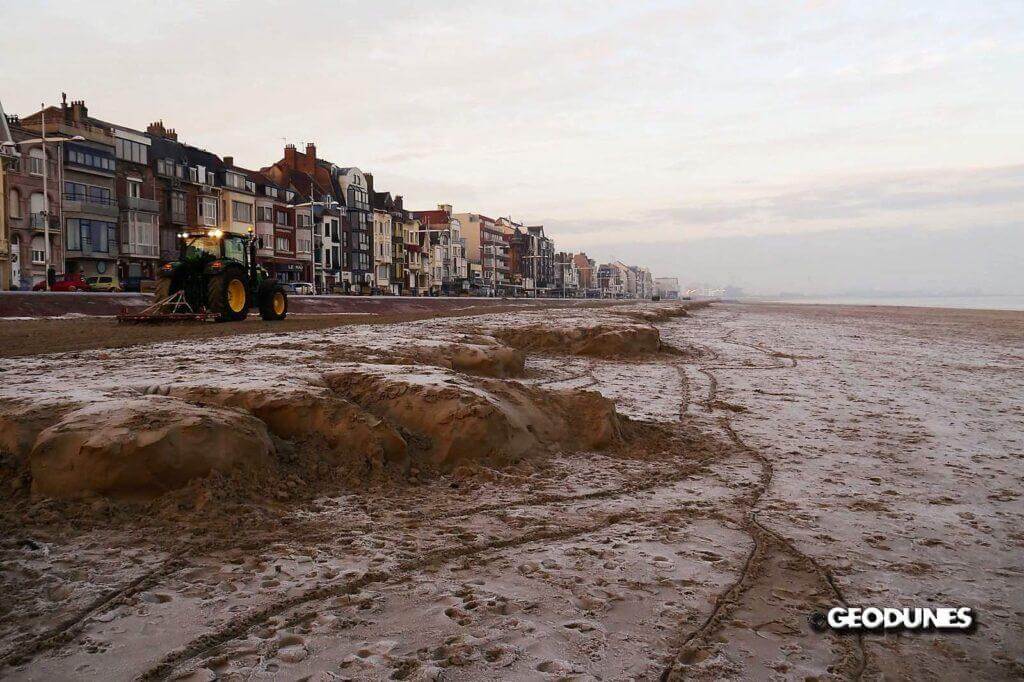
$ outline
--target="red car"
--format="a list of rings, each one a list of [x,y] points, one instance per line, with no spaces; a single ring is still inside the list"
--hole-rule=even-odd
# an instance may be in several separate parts
[[[69,278],[55,282],[50,289],[50,291],[59,292],[87,292],[92,290],[91,286],[82,277],[79,272]],[[33,287],[33,291],[41,291],[45,290],[45,281],[41,281]]]

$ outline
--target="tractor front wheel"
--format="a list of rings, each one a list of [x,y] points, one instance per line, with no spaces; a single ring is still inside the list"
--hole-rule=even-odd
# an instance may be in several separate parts
[[[248,314],[249,305],[248,284],[244,275],[235,271],[229,271],[210,279],[208,287],[208,307],[216,316],[217,322],[245,320]]]
[[[259,308],[261,316],[264,321],[277,321],[282,320],[286,317],[288,308],[288,300],[287,295],[283,287],[278,284],[266,283],[260,290],[260,295]]]

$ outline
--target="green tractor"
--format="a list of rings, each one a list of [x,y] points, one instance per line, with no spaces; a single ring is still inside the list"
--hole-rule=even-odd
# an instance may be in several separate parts
[[[269,276],[265,268],[257,263],[256,252],[261,239],[251,234],[240,235],[213,229],[209,230],[185,232],[178,235],[180,250],[179,259],[164,265],[160,271],[154,298],[155,302],[184,300],[193,312],[207,311],[213,314],[217,321],[240,321],[246,318],[250,308],[257,307],[263,320],[269,321],[285,319],[288,308],[288,299],[284,288]]]

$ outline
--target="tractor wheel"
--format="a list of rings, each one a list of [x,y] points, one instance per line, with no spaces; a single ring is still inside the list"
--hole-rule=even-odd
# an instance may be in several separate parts
[[[153,293],[153,302],[155,303],[163,300],[167,298],[171,295],[172,277],[160,277],[157,282],[156,287]]]
[[[288,302],[287,295],[283,287],[278,284],[270,283],[266,283],[261,287],[260,294],[259,308],[261,316],[264,321],[275,321],[282,320],[287,316]]]
[[[210,279],[208,287],[207,297],[208,307],[216,316],[218,322],[243,320],[248,316],[249,303],[248,284],[244,275],[236,270],[232,270]]]

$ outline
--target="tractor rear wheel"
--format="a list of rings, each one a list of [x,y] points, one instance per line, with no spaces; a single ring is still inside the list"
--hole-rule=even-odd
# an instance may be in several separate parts
[[[260,293],[259,308],[261,316],[264,321],[275,321],[282,320],[286,317],[288,308],[288,302],[287,295],[283,287],[278,284],[268,282],[261,286]]]
[[[210,279],[208,286],[207,299],[209,308],[216,316],[216,321],[242,321],[248,316],[249,303],[248,284],[244,275],[236,270],[231,270]]]

